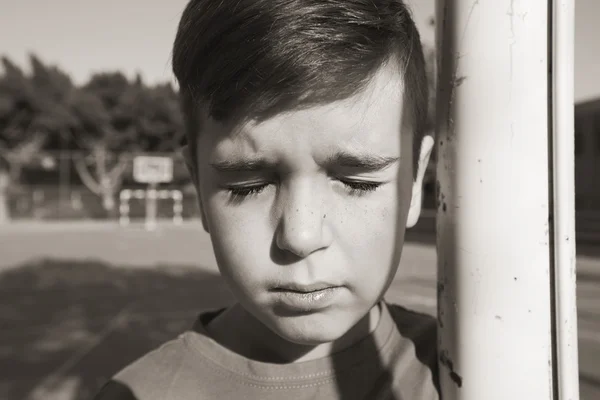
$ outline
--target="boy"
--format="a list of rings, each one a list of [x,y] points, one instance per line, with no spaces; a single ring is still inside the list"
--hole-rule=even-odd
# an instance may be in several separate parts
[[[421,400],[438,398],[435,319],[384,303],[382,298],[397,271],[406,227],[414,226],[420,214],[421,188],[434,139],[425,132],[428,96],[424,63],[419,34],[402,0],[191,0],[182,16],[173,49],[173,69],[180,86],[187,129],[186,160],[196,186],[204,229],[210,234],[220,271],[238,302],[227,309],[201,314],[193,329],[129,365],[101,390],[96,399],[182,400],[201,399],[367,399]]]

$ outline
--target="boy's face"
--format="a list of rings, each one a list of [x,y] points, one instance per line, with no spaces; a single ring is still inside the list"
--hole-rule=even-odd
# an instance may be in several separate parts
[[[393,67],[383,67],[365,92],[350,99],[323,106],[281,114],[259,124],[249,124],[234,134],[230,128],[209,119],[205,124],[198,141],[198,166],[191,171],[197,184],[204,226],[211,236],[220,271],[240,303],[250,314],[284,339],[297,344],[315,345],[336,340],[358,323],[382,297],[395,273],[399,263],[405,227],[415,225],[420,211],[422,180],[433,142],[430,136],[423,143],[420,166],[415,182],[412,171],[412,132],[402,128],[403,93],[400,76]]]

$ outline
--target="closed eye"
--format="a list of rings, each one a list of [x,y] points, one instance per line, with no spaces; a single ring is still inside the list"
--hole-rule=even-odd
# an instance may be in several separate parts
[[[248,198],[259,194],[265,190],[269,184],[267,183],[239,186],[232,186],[227,188],[228,193],[232,202],[236,202],[238,203]],[[383,184],[379,182],[361,181],[354,180],[338,179],[338,181],[344,185],[344,187],[349,194],[353,196],[361,196],[375,191]]]
[[[230,200],[233,202],[239,202],[245,199],[254,195],[259,194],[269,185],[265,183],[263,184],[259,184],[243,186],[237,186],[229,187],[227,190],[230,196]]]
[[[366,194],[370,192],[374,192],[376,190],[383,184],[379,182],[362,181],[344,180],[340,179],[339,181],[345,186],[349,194],[358,196]]]

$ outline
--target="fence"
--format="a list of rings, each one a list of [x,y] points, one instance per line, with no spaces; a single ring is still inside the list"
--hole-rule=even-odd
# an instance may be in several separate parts
[[[109,153],[92,155],[78,152],[42,152],[21,165],[15,179],[9,182],[4,189],[10,218],[14,220],[25,219],[50,220],[65,219],[117,219],[119,211],[119,192],[124,189],[145,189],[145,185],[135,182],[133,178],[133,159],[137,154],[113,154]],[[183,195],[183,219],[198,218],[198,211],[195,192],[181,155],[172,153],[166,154],[153,153],[148,155],[170,157],[173,161],[173,181],[167,184],[158,185],[157,189],[179,189]],[[131,199],[129,213],[132,220],[145,218],[145,206],[143,200]],[[165,199],[158,202],[158,218],[173,218],[173,200]]]

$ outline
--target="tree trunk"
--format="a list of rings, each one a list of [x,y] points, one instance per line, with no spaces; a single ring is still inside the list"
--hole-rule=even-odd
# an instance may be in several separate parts
[[[106,167],[104,164],[106,160],[103,156],[100,161],[102,165],[97,164],[97,171],[99,179],[101,193],[100,193],[102,200],[102,204],[108,218],[112,218],[116,216],[115,209],[115,203],[114,196],[113,183],[110,178],[106,173]]]
[[[10,214],[9,201],[10,175],[9,171],[4,170],[0,168],[0,225],[6,224],[10,222],[11,218]]]
[[[119,159],[114,166],[110,167],[111,161],[107,156],[107,150],[102,147],[96,147],[91,151],[94,157],[93,166],[93,170],[90,170],[84,158],[75,158],[75,164],[76,170],[83,182],[92,192],[101,197],[102,205],[105,212],[105,216],[109,218],[116,218],[118,214],[118,210],[115,198],[115,195],[119,190],[127,165],[127,159],[123,158]]]

